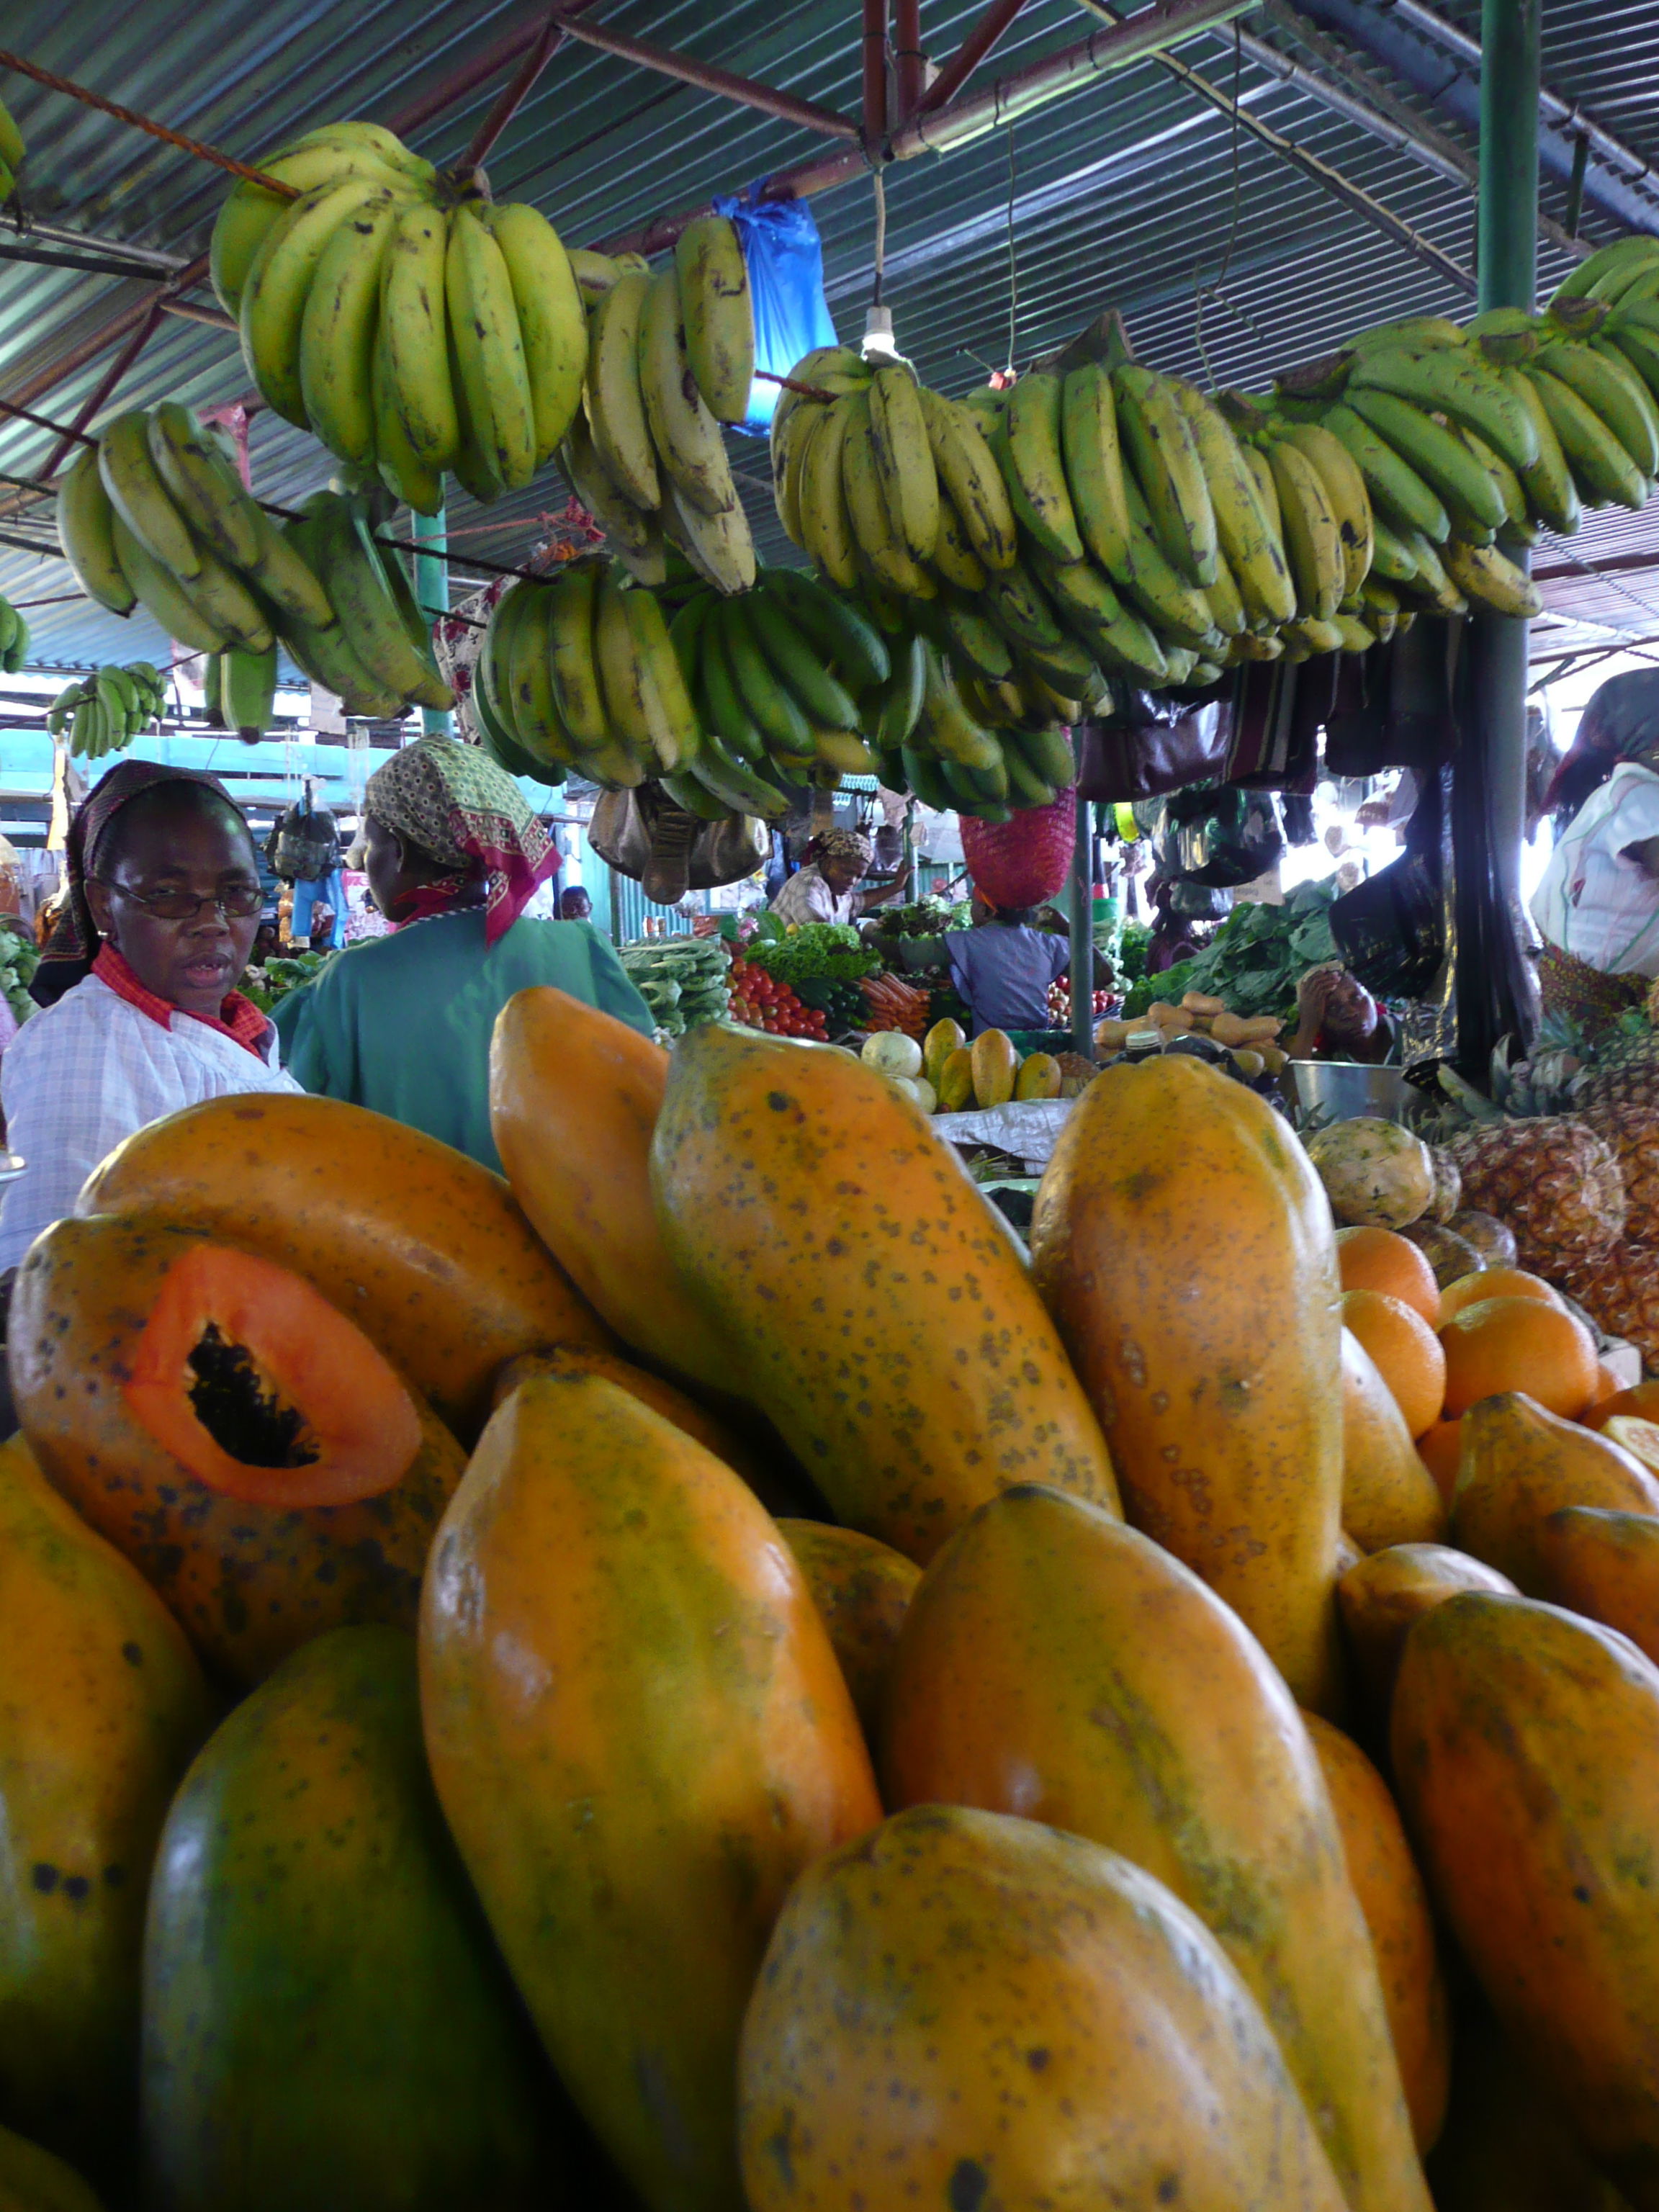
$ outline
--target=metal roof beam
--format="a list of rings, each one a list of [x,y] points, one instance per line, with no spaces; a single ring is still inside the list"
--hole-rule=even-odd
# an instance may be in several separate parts
[[[1297,13],[1342,36],[1475,133],[1480,129],[1479,46],[1416,0],[1392,0],[1384,13],[1354,0],[1289,0]],[[1586,137],[1607,149],[1601,160],[1587,164],[1582,175],[1584,199],[1632,230],[1659,233],[1659,178],[1643,157],[1547,89],[1540,94],[1540,167],[1566,186],[1572,185],[1577,138]]]
[[[832,110],[727,70],[556,10],[552,19],[565,34],[618,58],[823,135],[854,141],[860,138],[859,125]]]
[[[1081,41],[1048,54],[982,91],[902,123],[890,139],[891,157],[901,161],[927,153],[945,154],[1103,76],[1224,22],[1256,4],[1256,0],[1155,0],[1155,4]],[[862,146],[775,173],[759,189],[767,200],[810,198],[864,176],[868,167]],[[671,246],[689,222],[709,210],[706,203],[603,240],[603,251],[654,252]],[[903,64],[906,12],[915,0],[896,0],[895,17],[896,60]]]
[[[922,94],[917,104],[917,112],[932,112],[947,104],[1008,28],[1024,4],[1024,0],[992,0],[979,21],[967,35],[955,54]]]

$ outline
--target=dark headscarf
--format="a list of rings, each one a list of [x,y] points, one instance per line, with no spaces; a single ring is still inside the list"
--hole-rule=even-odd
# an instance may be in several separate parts
[[[1564,757],[1544,797],[1542,811],[1558,816],[1558,827],[1564,827],[1622,762],[1643,761],[1651,767],[1659,755],[1659,670],[1640,670],[1613,677],[1595,690],[1581,715],[1571,750]]]
[[[246,826],[245,818],[221,781],[210,773],[128,758],[118,763],[100,777],[76,813],[67,835],[64,893],[28,991],[38,1005],[48,1007],[89,974],[98,951],[98,936],[86,895],[86,879],[96,874],[98,856],[111,823],[125,803],[145,791],[169,782],[204,786],[216,794]]]

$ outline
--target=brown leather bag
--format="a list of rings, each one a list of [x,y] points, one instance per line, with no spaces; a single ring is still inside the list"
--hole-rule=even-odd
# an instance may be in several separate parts
[[[1116,693],[1112,714],[1079,724],[1079,797],[1097,803],[1131,802],[1160,797],[1195,784],[1219,781],[1224,775],[1232,729],[1230,694],[1194,704],[1154,699],[1142,691]]]
[[[676,906],[690,890],[706,890],[743,879],[763,866],[770,850],[770,834],[765,823],[747,816],[732,814],[716,822],[708,822],[683,810],[659,785],[648,782],[635,789],[607,791],[601,795],[587,831],[589,843],[617,872],[638,882],[653,904]]]

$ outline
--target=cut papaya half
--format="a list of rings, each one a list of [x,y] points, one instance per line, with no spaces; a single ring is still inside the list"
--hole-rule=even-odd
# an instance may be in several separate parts
[[[402,1480],[422,1447],[422,1426],[410,1390],[368,1337],[301,1278],[257,1255],[204,1241],[185,1249],[169,1267],[137,1345],[124,1395],[133,1414],[153,1438],[203,1485],[247,1504],[292,1507],[344,1505],[381,1494]]]

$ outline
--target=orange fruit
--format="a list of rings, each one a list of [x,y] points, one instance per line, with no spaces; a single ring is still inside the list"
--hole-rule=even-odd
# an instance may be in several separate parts
[[[1419,1312],[1432,1329],[1440,1326],[1440,1294],[1431,1266],[1423,1252],[1406,1238],[1388,1229],[1372,1226],[1352,1226],[1338,1231],[1336,1241],[1342,1291],[1367,1289],[1395,1297]]]
[[[1497,1298],[1530,1298],[1565,1311],[1565,1304],[1556,1291],[1543,1279],[1517,1268],[1501,1267],[1480,1271],[1457,1279],[1439,1294],[1439,1310],[1436,1325],[1441,1328],[1469,1305]]]
[[[1455,1483],[1461,1458],[1462,1441],[1462,1419],[1437,1420],[1416,1442],[1416,1449],[1437,1484],[1443,1498],[1449,1503]]]
[[[1446,1363],[1445,1413],[1455,1419],[1480,1401],[1500,1393],[1518,1392],[1560,1418],[1575,1421],[1595,1400],[1598,1364],[1595,1342],[1583,1325],[1563,1308],[1525,1297],[1498,1297],[1466,1306],[1440,1332]]]
[[[1644,1382],[1620,1390],[1615,1395],[1594,1401],[1583,1417],[1587,1425],[1601,1431],[1607,1419],[1616,1415],[1626,1414],[1645,1419],[1659,1420],[1659,1381]]]
[[[1395,1397],[1413,1438],[1422,1435],[1440,1417],[1445,1389],[1446,1362],[1437,1337],[1420,1313],[1401,1299],[1370,1288],[1346,1291],[1341,1299],[1342,1320],[1368,1352]]]
[[[1598,1405],[1614,1396],[1621,1394],[1625,1387],[1605,1362],[1598,1361],[1596,1395],[1590,1408],[1587,1408],[1585,1418]]]

